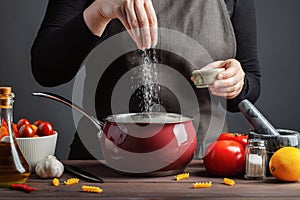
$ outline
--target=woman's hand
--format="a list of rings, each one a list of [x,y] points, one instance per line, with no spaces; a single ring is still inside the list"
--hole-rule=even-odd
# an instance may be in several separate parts
[[[152,4],[152,0],[97,0],[87,8],[84,12],[84,19],[87,25],[92,32],[96,35],[101,36],[105,28],[109,21],[116,18],[119,19],[137,45],[139,49],[145,49],[153,47],[157,44],[157,19],[155,11]]]
[[[239,95],[242,90],[244,83],[245,74],[242,68],[240,62],[235,59],[229,59],[223,62],[217,61],[217,66],[215,67],[224,67],[225,69],[226,70],[218,74],[217,79],[210,87],[210,90],[213,95],[220,96],[224,97],[228,99],[232,99]]]

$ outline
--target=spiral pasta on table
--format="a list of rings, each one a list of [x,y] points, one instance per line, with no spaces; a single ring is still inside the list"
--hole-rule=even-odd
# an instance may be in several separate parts
[[[235,185],[235,181],[231,179],[227,178],[224,178],[223,181],[224,184],[231,186]]]
[[[179,174],[175,176],[176,181],[178,181],[189,178],[189,173],[181,173],[183,174]]]
[[[60,183],[58,178],[54,178],[52,181],[52,184],[55,186],[59,186]]]
[[[197,182],[193,183],[193,188],[208,188],[212,186],[212,182],[210,181],[208,182]]]
[[[83,191],[85,192],[100,193],[104,191],[99,187],[95,186],[94,186],[83,185],[82,188]]]
[[[79,179],[77,178],[70,178],[65,181],[64,182],[65,185],[70,185],[79,183]]]

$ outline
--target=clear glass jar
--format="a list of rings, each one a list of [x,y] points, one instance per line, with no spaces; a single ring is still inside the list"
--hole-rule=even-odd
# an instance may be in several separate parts
[[[13,121],[13,109],[14,95],[11,91],[11,87],[0,87],[0,186],[7,187],[14,183],[25,183],[30,175],[30,167],[23,155],[16,141],[14,134],[12,125]]]
[[[266,169],[267,165],[266,161],[267,155],[266,151],[265,142],[264,140],[256,139],[249,139],[248,144],[245,149],[245,176],[243,176],[247,179],[265,179],[266,177]]]

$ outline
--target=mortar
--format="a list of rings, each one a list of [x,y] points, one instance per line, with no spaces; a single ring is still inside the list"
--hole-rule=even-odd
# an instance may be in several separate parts
[[[255,130],[249,131],[249,136],[248,134],[249,139],[260,139],[264,140],[266,144],[267,158],[267,174],[270,174],[268,164],[269,166],[269,163],[270,159],[275,152],[279,149],[286,146],[290,146],[300,148],[300,134],[298,131],[285,129],[276,129],[279,133],[281,135],[273,135],[261,133]]]

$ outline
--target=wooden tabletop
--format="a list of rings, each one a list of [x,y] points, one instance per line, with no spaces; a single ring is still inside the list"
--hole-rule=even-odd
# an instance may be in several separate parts
[[[233,178],[236,183],[233,187],[223,184],[223,177],[217,178],[209,176],[205,171],[202,160],[193,161],[185,171],[190,173],[190,178],[179,181],[176,181],[174,175],[162,177],[130,177],[117,174],[109,168],[97,161],[80,161],[70,160],[63,163],[75,165],[100,177],[104,180],[104,183],[93,183],[80,179],[79,184],[69,185],[64,185],[63,181],[71,177],[77,177],[65,171],[63,176],[59,178],[61,184],[58,186],[52,186],[52,179],[39,179],[36,174],[32,174],[28,180],[27,185],[35,187],[36,191],[28,193],[21,191],[17,191],[6,188],[0,188],[0,199],[89,199],[116,199],[120,200],[125,199],[222,199],[273,199],[300,199],[300,182],[294,183],[284,183],[276,180],[272,177],[268,177],[264,180],[246,180],[242,178]],[[92,193],[82,192],[81,185],[89,185],[101,187],[104,191],[101,193]],[[212,187],[208,188],[193,189],[193,182],[205,182],[212,181]]]

